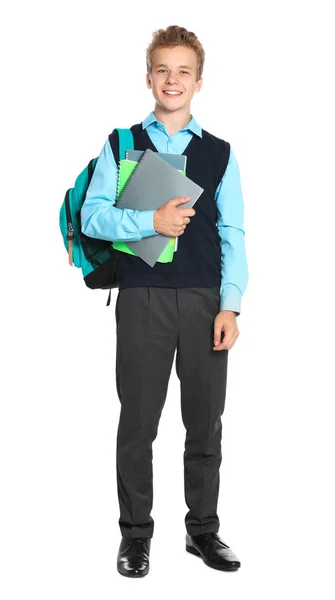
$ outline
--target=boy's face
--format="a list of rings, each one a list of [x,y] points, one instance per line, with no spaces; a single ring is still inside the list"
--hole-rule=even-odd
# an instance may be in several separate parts
[[[147,87],[151,89],[158,105],[167,111],[176,111],[190,107],[191,100],[195,92],[199,92],[202,86],[202,78],[196,81],[197,69],[197,56],[195,52],[192,48],[181,46],[176,46],[171,48],[157,48],[153,53],[151,74],[147,73],[146,76]],[[177,91],[182,93],[171,95],[167,94],[165,90]]]

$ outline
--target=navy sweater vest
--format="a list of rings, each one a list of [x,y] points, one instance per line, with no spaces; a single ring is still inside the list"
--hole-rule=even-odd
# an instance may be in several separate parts
[[[218,215],[215,194],[217,188],[225,172],[228,163],[230,151],[230,144],[202,129],[202,139],[194,133],[183,154],[187,156],[186,175],[204,189],[194,206],[196,214],[190,217],[190,223],[186,225],[184,232],[178,239],[178,248],[171,263],[164,263],[156,262],[153,268],[139,257],[122,252],[117,267],[117,273],[119,281],[119,289],[142,286],[172,287],[176,288],[185,287],[211,287],[220,286],[221,280],[221,250],[217,224]],[[130,127],[134,138],[134,148],[138,150],[145,150],[149,148],[153,151],[158,152],[141,122]],[[118,165],[118,135],[115,130],[110,136],[110,140],[115,160]]]

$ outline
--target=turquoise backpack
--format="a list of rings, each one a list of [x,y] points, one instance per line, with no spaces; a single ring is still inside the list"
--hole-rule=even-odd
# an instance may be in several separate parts
[[[59,223],[65,247],[68,253],[69,265],[81,268],[85,284],[91,289],[109,289],[109,294],[106,306],[110,305],[111,289],[119,286],[117,275],[117,264],[121,253],[114,249],[111,241],[88,237],[81,230],[81,210],[98,158],[91,158],[89,163],[78,176],[73,187],[68,189],[60,210]],[[119,159],[124,159],[126,150],[134,149],[134,142],[133,135],[130,129],[123,129],[117,128],[119,143],[119,156],[115,158],[118,165]]]

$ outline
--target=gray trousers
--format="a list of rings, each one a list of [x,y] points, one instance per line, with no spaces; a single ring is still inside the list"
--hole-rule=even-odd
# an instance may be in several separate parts
[[[176,369],[180,384],[182,418],[186,430],[184,460],[184,493],[188,511],[185,517],[186,531],[192,535],[208,532],[218,532],[220,523],[217,511],[219,488],[219,470],[222,459],[221,448],[222,425],[221,420],[225,404],[228,350],[214,351],[214,319],[220,309],[220,287],[163,288],[150,286],[129,288],[119,290],[115,307],[116,329],[116,377],[117,391],[121,406],[117,437],[117,483],[120,512],[119,524],[122,536],[152,538],[154,529],[154,522],[151,513],[153,501],[153,486],[152,443],[156,438],[160,417],[166,398],[169,380],[176,350]]]

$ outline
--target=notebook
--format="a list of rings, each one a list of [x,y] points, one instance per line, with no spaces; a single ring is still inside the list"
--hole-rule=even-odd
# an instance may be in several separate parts
[[[173,153],[163,153],[159,152],[158,155],[180,171],[186,176],[186,171],[187,155],[180,155]],[[133,160],[138,162],[141,158],[143,154],[144,150],[126,150],[126,159]],[[168,245],[158,260],[161,262],[171,262],[173,258],[173,251],[172,254]],[[171,243],[174,253],[177,249],[178,245],[178,237],[174,237],[176,238],[172,238]]]
[[[143,150],[126,150],[126,158],[119,161],[118,169],[117,192],[117,198],[121,193],[126,183],[136,167],[144,152]],[[186,165],[187,157],[184,155],[180,155],[172,153],[158,153],[159,156],[186,175]],[[178,246],[178,237],[171,237],[171,244],[168,244],[157,260],[162,263],[171,262]],[[112,243],[114,249],[134,255],[137,255],[129,247],[126,242],[120,241]],[[117,207],[117,199],[115,204]]]
[[[138,162],[125,159],[119,160],[117,187],[117,197],[121,193],[129,178],[137,166]],[[159,262],[165,263],[173,261],[174,253],[177,249],[178,243],[178,237],[171,237],[171,243],[167,245],[157,260]],[[136,252],[130,249],[127,242],[123,241],[114,241],[112,245],[114,249],[122,252],[136,256]],[[117,207],[117,199],[115,204]]]
[[[187,156],[185,155],[181,155],[173,153],[160,153],[159,151],[158,156],[167,161],[170,164],[177,169],[186,172],[186,168]],[[126,150],[126,159],[138,162],[141,159],[144,152],[143,150]]]
[[[116,206],[120,208],[127,208],[139,210],[152,210],[157,209],[170,199],[191,195],[191,200],[179,206],[183,208],[189,208],[194,206],[204,189],[171,165],[151,149],[146,149],[141,158],[124,187],[116,202]],[[162,234],[158,234],[135,241],[127,241],[127,246],[138,256],[148,264],[153,267],[160,255],[173,238]]]

